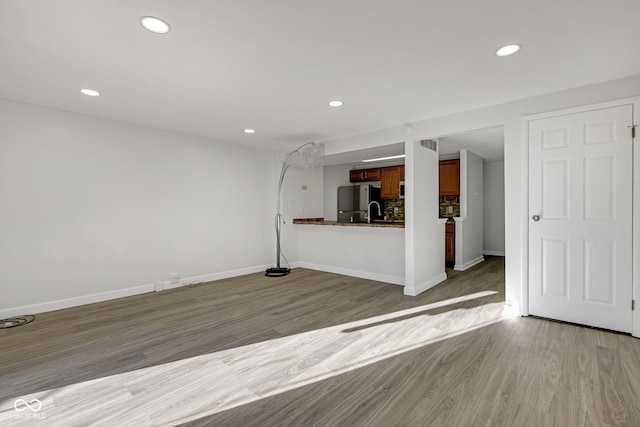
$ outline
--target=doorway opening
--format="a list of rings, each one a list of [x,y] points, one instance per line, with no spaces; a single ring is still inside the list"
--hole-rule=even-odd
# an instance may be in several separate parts
[[[464,271],[483,261],[486,256],[505,257],[505,207],[504,172],[504,127],[497,126],[439,137],[439,210],[439,218],[447,218],[445,238],[445,261],[448,277],[452,271]]]

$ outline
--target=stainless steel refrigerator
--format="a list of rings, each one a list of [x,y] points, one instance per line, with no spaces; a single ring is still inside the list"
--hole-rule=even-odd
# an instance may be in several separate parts
[[[361,184],[359,185],[354,185],[338,187],[338,222],[366,222],[367,209],[370,202],[377,201],[382,207],[382,202],[380,198],[380,188],[367,184]],[[372,205],[371,214],[372,219],[381,219],[383,215],[378,215],[378,206]]]

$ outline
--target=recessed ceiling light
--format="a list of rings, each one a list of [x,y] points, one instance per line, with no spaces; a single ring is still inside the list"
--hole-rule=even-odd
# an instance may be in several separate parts
[[[342,101],[334,100],[329,102],[329,106],[334,107],[339,107],[343,106],[343,102]]]
[[[149,16],[145,16],[140,18],[140,22],[144,28],[152,32],[162,34],[170,32],[170,27],[168,23],[156,17]]]
[[[99,92],[95,90],[89,89],[83,88],[85,89],[81,89],[80,92],[85,95],[95,97],[100,96],[100,94]]]
[[[516,53],[520,50],[522,46],[519,44],[511,44],[503,46],[496,51],[496,55],[502,57],[512,55]]]
[[[255,130],[253,129],[244,129],[244,133],[251,134],[255,133]]]
[[[405,157],[405,153],[400,155],[389,156],[385,157],[377,158],[362,160],[362,162],[371,162],[389,160],[403,158]]]

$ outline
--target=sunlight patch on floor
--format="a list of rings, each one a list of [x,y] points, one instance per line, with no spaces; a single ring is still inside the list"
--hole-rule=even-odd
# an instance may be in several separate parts
[[[471,304],[464,308],[451,306],[495,295],[494,291],[485,291],[374,317],[213,353],[31,394],[0,403],[0,422],[3,426],[23,424],[30,410],[21,403],[39,399],[41,410],[32,414],[46,417],[47,424],[88,424],[99,420],[101,424],[172,425],[200,418],[349,372],[398,355],[499,322],[514,315],[504,310],[504,302]]]

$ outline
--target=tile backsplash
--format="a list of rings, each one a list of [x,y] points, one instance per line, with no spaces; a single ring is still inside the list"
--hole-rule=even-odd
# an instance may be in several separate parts
[[[384,199],[384,210],[383,214],[385,215],[387,219],[391,219],[395,220],[404,221],[405,217],[405,210],[404,199]],[[395,208],[397,208],[397,213],[395,213]]]
[[[383,202],[383,213],[387,219],[393,220],[404,221],[405,219],[405,199],[385,199]],[[460,217],[460,205],[459,196],[442,196],[440,199],[440,217]],[[395,213],[395,208],[397,208],[397,213]]]
[[[459,196],[440,196],[440,218],[451,217],[460,217],[460,205]]]

